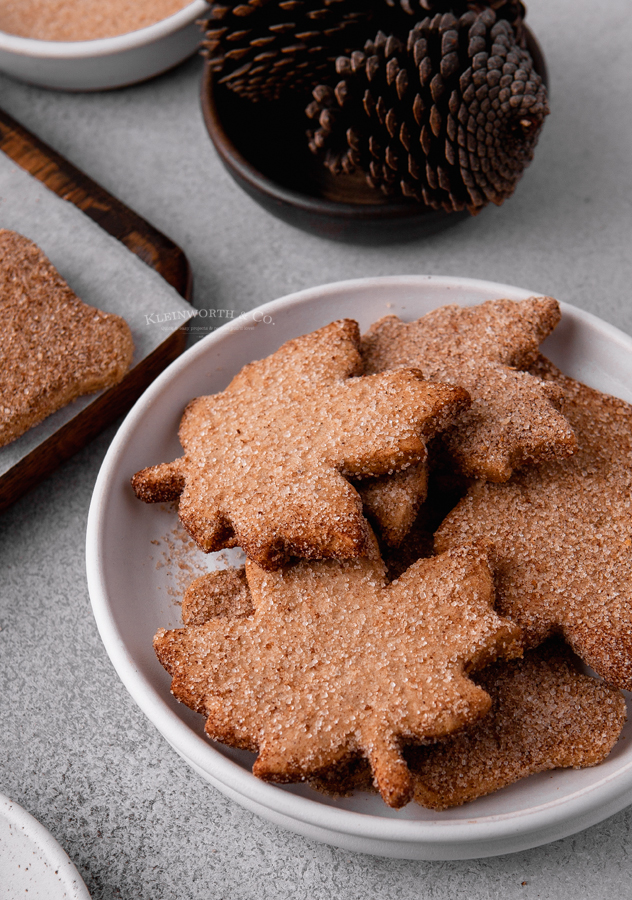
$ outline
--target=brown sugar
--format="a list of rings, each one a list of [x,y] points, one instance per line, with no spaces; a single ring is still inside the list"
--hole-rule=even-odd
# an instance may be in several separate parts
[[[78,41],[99,39],[132,32],[156,23],[178,12],[189,4],[191,0],[137,0],[133,4],[126,0],[0,0],[0,31],[24,37],[49,41]]]

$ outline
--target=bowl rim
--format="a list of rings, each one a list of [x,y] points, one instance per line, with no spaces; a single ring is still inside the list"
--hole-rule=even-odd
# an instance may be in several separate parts
[[[82,59],[108,55],[136,49],[163,39],[195,22],[208,8],[207,0],[191,0],[185,7],[168,17],[143,28],[119,35],[91,40],[73,41],[48,41],[20,36],[0,31],[0,51],[20,56],[45,59]]]
[[[632,787],[632,759],[594,783],[526,810],[476,816],[467,815],[467,805],[462,818],[424,821],[392,818],[336,808],[284,790],[277,785],[265,783],[216,750],[208,739],[194,732],[175,712],[156,688],[140,671],[129,654],[110,607],[107,593],[104,561],[98,551],[104,526],[104,513],[113,478],[119,478],[118,457],[135,431],[138,421],[159,397],[164,387],[231,333],[240,330],[242,324],[238,319],[230,321],[197,343],[171,364],[148,388],[128,414],[114,438],[102,464],[95,486],[89,510],[86,539],[86,562],[88,586],[94,616],[108,655],[124,685],[140,708],[172,747],[189,762],[208,773],[209,752],[215,755],[211,778],[218,787],[224,784],[231,791],[279,815],[335,833],[384,841],[388,843],[440,845],[446,842],[474,847],[485,842],[550,830],[573,819],[579,820],[594,810],[616,805],[607,816],[628,804]],[[408,275],[375,277],[340,281],[298,291],[257,307],[251,314],[274,316],[287,309],[310,304],[316,299],[345,290],[368,287],[398,285],[423,288],[429,284],[454,288],[484,290],[492,295],[525,299],[542,293],[484,280],[446,276]],[[560,303],[563,313],[591,327],[632,354],[632,337],[592,314],[566,303]]]

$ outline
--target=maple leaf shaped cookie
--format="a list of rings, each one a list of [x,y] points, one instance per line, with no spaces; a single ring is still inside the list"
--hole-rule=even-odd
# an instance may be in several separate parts
[[[3,331],[0,347],[0,447],[18,438],[29,429],[80,396],[115,385],[122,380],[132,360],[133,340],[129,327],[122,317],[97,310],[79,299],[45,255],[31,240],[13,231],[0,229],[0,308]]]
[[[626,718],[626,700],[619,691],[578,671],[564,645],[554,641],[527,653],[523,659],[494,664],[476,675],[476,683],[488,692],[492,699],[492,707],[489,713],[471,727],[430,747],[413,748],[407,758],[414,777],[416,802],[428,808],[441,809],[457,806],[502,788],[532,774],[558,768],[582,768],[597,765],[608,756],[619,737]]]
[[[438,552],[460,545],[464,538],[488,542],[494,559],[498,610],[522,626],[527,646],[534,646],[553,633],[561,633],[579,656],[606,680],[624,689],[632,689],[632,406],[563,376],[550,363],[542,362],[536,371],[564,388],[563,410],[576,432],[579,448],[573,457],[519,473],[504,485],[476,484],[445,520],[434,537]]]
[[[519,629],[493,612],[493,580],[484,551],[474,547],[459,548],[437,558],[420,561],[389,586],[374,538],[368,557],[346,561],[301,561],[286,570],[270,573],[248,560],[245,570],[255,612],[246,618],[213,618],[203,624],[157,633],[153,643],[159,660],[172,676],[172,693],[182,702],[207,716],[206,733],[213,739],[259,753],[252,772],[265,780],[282,783],[303,780],[349,757],[359,755],[368,758],[377,787],[386,802],[396,808],[412,798],[412,781],[401,751],[402,742],[443,735],[477,719],[489,709],[489,696],[469,679],[466,673],[500,656],[520,656]]]
[[[446,444],[463,471],[468,475],[496,482],[507,481],[514,470],[526,464],[571,455],[576,445],[572,429],[555,407],[559,393],[555,387],[522,370],[535,359],[539,345],[560,320],[558,303],[549,297],[534,297],[520,302],[503,299],[489,301],[474,307],[444,306],[407,325],[395,316],[388,316],[374,324],[363,338],[363,353],[367,373],[383,372],[405,366],[417,367],[426,379],[460,385],[469,392],[473,404],[446,438]]]
[[[184,526],[201,548],[207,552],[238,545],[264,568],[277,568],[291,555],[313,558],[349,558],[365,553],[368,531],[359,496],[345,476],[379,475],[416,463],[425,456],[425,440],[451,423],[470,400],[462,388],[427,383],[412,369],[356,378],[361,373],[360,338],[357,322],[344,319],[284,344],[272,357],[246,365],[222,393],[193,400],[186,409],[178,434],[186,454],[179,460],[140,471],[131,481],[138,497],[149,502],[179,498],[179,516]]]
[[[475,674],[472,679],[489,693],[492,703],[490,711],[472,725],[429,745],[411,747],[404,754],[414,778],[414,800],[424,807],[441,810],[460,805],[497,790],[533,774],[557,768],[582,768],[597,765],[608,756],[620,735],[626,716],[626,701],[619,691],[578,671],[568,648],[561,642],[555,640],[525,654],[524,659],[498,662]],[[346,795],[356,789],[371,790],[370,770],[364,761],[354,762],[309,781],[311,787],[329,794]]]

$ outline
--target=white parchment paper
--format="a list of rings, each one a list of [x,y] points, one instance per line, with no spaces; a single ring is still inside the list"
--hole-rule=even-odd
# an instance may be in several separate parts
[[[128,321],[135,344],[132,367],[152,352],[193,312],[193,308],[156,272],[69,202],[64,201],[0,152],[0,227],[16,231],[34,241],[49,258],[69,285],[83,301],[104,311],[118,314]],[[76,416],[100,395],[93,394],[80,398],[51,416],[12,443],[0,449],[0,475],[5,473],[60,427]]]

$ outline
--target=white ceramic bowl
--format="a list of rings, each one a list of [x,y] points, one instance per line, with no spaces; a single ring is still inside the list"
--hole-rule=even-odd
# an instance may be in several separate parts
[[[115,88],[142,81],[168,70],[194,53],[201,41],[201,32],[196,22],[208,8],[206,0],[195,0],[175,14],[146,28],[122,35],[89,41],[63,42],[36,40],[0,32],[0,70],[18,79],[44,87],[72,91],[90,91]]]
[[[270,821],[311,838],[356,851],[401,858],[422,859],[474,858],[518,851],[567,836],[601,820],[632,803],[632,722],[624,727],[629,739],[620,742],[602,766],[581,770],[563,770],[537,775],[465,806],[438,814],[412,804],[400,811],[388,809],[377,796],[358,792],[351,798],[335,801],[300,785],[283,787],[260,782],[250,772],[253,755],[211,743],[203,734],[203,718],[175,701],[169,691],[170,679],[153,654],[152,638],[158,627],[179,627],[181,613],[172,596],[178,560],[162,565],[174,540],[168,533],[177,525],[175,515],[164,507],[144,504],[135,499],[128,480],[141,467],[176,458],[182,452],[175,433],[185,404],[194,396],[220,391],[246,362],[268,355],[287,340],[341,317],[356,317],[363,329],[381,316],[393,313],[409,321],[444,303],[472,304],[499,297],[520,300],[533,292],[504,285],[465,279],[429,277],[390,277],[338,283],[297,293],[269,304],[213,333],[174,362],[150,387],[129,414],[113,442],[96,483],[87,531],[87,566],[90,595],[101,636],[119,676],[145,714],[190,766],[227,796]],[[566,373],[632,402],[632,339],[586,312],[564,305],[562,323],[545,344],[544,350]],[[209,568],[225,565],[217,556],[193,552],[189,559]]]

